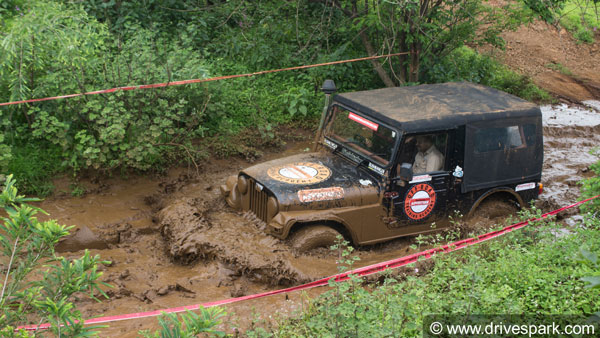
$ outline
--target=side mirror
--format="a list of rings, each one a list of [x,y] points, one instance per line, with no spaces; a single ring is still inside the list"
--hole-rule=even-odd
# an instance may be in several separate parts
[[[412,180],[413,178],[413,173],[412,166],[414,166],[410,163],[402,163],[400,167],[399,175],[398,176],[400,180],[408,182]]]

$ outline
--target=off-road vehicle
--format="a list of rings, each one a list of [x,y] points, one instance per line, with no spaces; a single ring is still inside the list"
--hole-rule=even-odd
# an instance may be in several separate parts
[[[331,244],[339,232],[358,245],[371,244],[399,237],[432,231],[431,222],[442,224],[455,210],[469,216],[483,202],[490,199],[500,200],[519,207],[538,197],[542,190],[541,177],[543,158],[543,144],[541,112],[538,106],[509,94],[483,86],[465,82],[388,88],[339,94],[330,99],[336,87],[330,79],[322,86],[326,94],[326,104],[316,138],[315,152],[299,154],[252,166],[229,178],[220,190],[230,207],[253,213],[264,222],[268,233],[282,239],[291,238],[292,247],[303,250]]]

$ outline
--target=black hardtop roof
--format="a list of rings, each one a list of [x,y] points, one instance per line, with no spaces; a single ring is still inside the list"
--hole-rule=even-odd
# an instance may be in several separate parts
[[[334,102],[340,103],[349,108],[373,117],[387,124],[408,132],[424,132],[450,128],[476,121],[535,116],[541,116],[541,111],[537,105],[507,93],[481,85],[465,82],[430,84],[406,87],[396,87],[345,93],[334,95]]]

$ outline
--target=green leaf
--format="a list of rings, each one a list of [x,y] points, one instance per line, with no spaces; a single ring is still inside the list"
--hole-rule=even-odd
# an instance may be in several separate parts
[[[586,276],[579,279],[582,281],[590,283],[585,286],[587,288],[600,288],[600,276]]]

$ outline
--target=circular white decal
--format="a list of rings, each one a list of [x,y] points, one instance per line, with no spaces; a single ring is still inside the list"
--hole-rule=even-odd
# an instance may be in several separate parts
[[[331,175],[330,169],[320,164],[311,162],[300,162],[298,163],[293,163],[275,167],[269,168],[267,174],[272,178],[279,181],[291,184],[313,184],[321,182],[329,178]]]
[[[434,188],[430,185],[426,183],[420,183],[410,188],[406,195],[404,205],[404,210],[407,217],[413,220],[421,220],[430,214],[435,206],[436,200],[436,194]]]
[[[311,178],[315,177],[318,173],[316,169],[308,166],[302,165],[293,166],[285,167],[279,170],[279,174],[287,178],[294,179],[304,179]]]
[[[424,211],[428,206],[430,202],[430,197],[428,193],[422,190],[417,192],[413,195],[413,200],[410,204],[410,207],[412,211],[416,213],[420,213]]]

